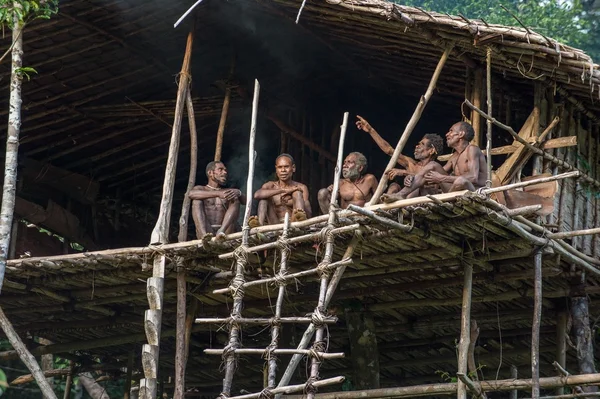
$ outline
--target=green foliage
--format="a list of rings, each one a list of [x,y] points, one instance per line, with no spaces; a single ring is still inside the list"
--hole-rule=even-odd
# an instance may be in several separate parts
[[[30,67],[21,67],[21,68],[14,69],[16,73],[21,75],[21,78],[26,77],[29,82],[30,78],[30,74],[36,74],[38,73],[34,68]]]
[[[600,11],[592,8],[593,3],[588,0],[543,0],[539,1],[521,0],[506,0],[501,2],[496,0],[390,0],[396,3],[452,15],[462,15],[470,19],[481,19],[489,23],[511,26],[521,26],[515,16],[527,27],[534,31],[557,40],[562,43],[584,50],[596,60],[600,59]],[[507,11],[502,6],[506,7]]]
[[[52,15],[57,13],[58,7],[58,0],[0,0],[0,24],[3,26],[13,27],[14,19],[14,14],[16,14],[20,22],[24,24],[36,18],[49,19]]]

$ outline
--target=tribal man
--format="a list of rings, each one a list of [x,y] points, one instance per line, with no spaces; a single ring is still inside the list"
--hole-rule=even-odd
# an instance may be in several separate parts
[[[197,238],[201,239],[208,234],[216,234],[217,238],[222,238],[227,234],[235,232],[240,209],[240,203],[245,203],[246,200],[239,189],[224,187],[227,182],[227,169],[223,162],[213,161],[206,165],[206,175],[208,179],[208,183],[204,186],[200,185],[196,186],[190,191],[189,196],[192,200],[192,215],[195,225]]]
[[[362,207],[366,202],[370,200],[377,187],[378,183],[377,179],[374,175],[365,173],[367,168],[367,159],[361,152],[351,152],[345,159],[343,163],[342,172],[343,179],[340,180],[339,187],[339,196],[342,208],[346,208],[351,204]],[[327,188],[321,189],[318,193],[319,206],[323,214],[329,213],[329,208],[331,201],[331,194],[333,187],[332,185]]]
[[[422,169],[415,177],[409,188],[398,193],[382,196],[382,200],[386,202],[392,202],[396,200],[406,198],[414,191],[428,184],[438,184],[444,193],[463,190],[473,191],[484,186],[488,178],[485,157],[479,147],[470,143],[475,134],[471,125],[466,122],[456,122],[450,129],[446,135],[447,145],[454,150],[451,157],[441,170],[427,166]]]
[[[311,203],[310,205],[308,187],[301,183],[292,180],[293,175],[296,170],[296,166],[294,160],[291,155],[283,153],[276,158],[275,165],[277,180],[267,182],[254,194],[254,198],[260,201],[258,208],[258,217],[254,216],[249,221],[250,227],[255,227],[258,225],[277,224],[284,220],[286,212],[290,213],[290,221],[300,221],[312,217]]]

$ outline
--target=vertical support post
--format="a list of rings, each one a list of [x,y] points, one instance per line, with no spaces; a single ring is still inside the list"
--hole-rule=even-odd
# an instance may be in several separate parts
[[[587,374],[596,373],[594,358],[593,335],[590,327],[589,312],[589,303],[585,291],[585,276],[583,273],[581,277],[571,288],[572,295],[571,300],[571,314],[574,336],[575,334],[575,344],[579,369],[579,374]],[[584,387],[584,392],[598,392],[598,387],[594,386]]]
[[[324,352],[326,349],[324,338],[324,326],[322,321],[323,317],[326,313],[326,296],[328,288],[330,276],[330,272],[323,268],[320,274],[320,287],[318,303],[313,313],[312,318],[316,328],[314,343],[312,349],[316,352]],[[336,217],[337,200],[338,196],[343,157],[344,145],[349,117],[349,113],[345,112],[343,118],[343,122],[341,126],[334,180],[330,203],[328,224],[326,230],[333,230]],[[311,360],[310,373],[306,388],[307,395],[307,399],[314,399],[317,390],[312,386],[318,379],[321,360],[314,355]],[[326,266],[331,263],[333,257],[334,245],[334,236],[331,234],[326,234],[326,243],[324,256],[321,263],[318,267]]]
[[[515,365],[511,365],[511,378],[515,380],[518,378],[518,371],[516,366]],[[510,394],[509,399],[518,399],[518,390],[516,389],[511,391],[510,390]]]
[[[69,363],[69,373],[66,380],[64,394],[63,398],[66,399],[70,399],[71,390],[73,381],[74,362],[72,359]]]
[[[178,242],[185,242],[187,239],[190,205],[191,205],[191,200],[188,195],[194,186],[195,184],[198,165],[198,146],[197,131],[195,119],[195,113],[192,100],[191,90],[188,90],[186,97],[186,107],[188,119],[190,138],[190,169],[187,188],[183,201],[181,215],[179,221],[179,227]]]
[[[271,330],[271,342],[267,349],[268,373],[267,383],[266,387],[270,389],[275,388],[276,384],[277,359],[273,351],[278,348],[279,339],[281,332],[281,325],[279,324],[273,323]],[[281,254],[280,267],[278,273],[279,276],[283,277],[287,272],[287,263],[291,253],[290,245],[287,241],[289,232],[290,220],[290,216],[288,212],[286,212],[284,220],[284,225],[282,234],[279,242]],[[276,320],[280,319],[285,295],[286,280],[282,280],[278,284],[279,286],[274,318]]]
[[[481,110],[483,88],[484,72],[482,68],[476,68],[474,74],[474,85],[472,91],[472,104]],[[475,145],[480,146],[481,142],[481,116],[477,112],[472,110],[471,113],[471,123],[475,133],[474,139],[471,141]]]
[[[234,52],[232,58],[227,85],[225,90],[225,94],[219,125],[218,127],[216,144],[214,161],[221,161],[224,131],[226,124],[230,105],[231,93],[231,85],[235,69],[236,57]]]
[[[489,189],[492,184],[492,158],[491,154],[492,144],[492,124],[491,120],[487,119],[486,149],[487,169],[487,174],[486,185]],[[487,111],[488,115],[492,116],[492,98],[491,75],[491,56],[492,52],[490,47],[488,47],[487,51],[486,84],[487,92]]]
[[[246,206],[244,215],[242,231],[243,231],[241,246],[235,252],[236,263],[235,268],[235,275],[230,285],[233,298],[233,305],[231,315],[232,320],[241,317],[242,305],[244,294],[243,285],[245,281],[244,273],[248,255],[246,251],[248,246],[249,238],[249,230],[248,221],[250,214],[251,206]],[[230,397],[237,356],[235,352],[239,345],[239,340],[241,331],[241,327],[236,323],[230,323],[229,341],[223,352],[223,357],[225,364],[225,377],[223,380],[223,388],[220,397],[224,399]],[[250,199],[253,193],[253,178],[255,163],[255,142],[260,86],[258,80],[255,81],[252,109],[252,115],[250,136],[249,143],[249,160],[246,197]]]
[[[532,374],[532,399],[539,399],[540,395],[539,370],[539,365],[540,361],[539,356],[540,329],[542,312],[542,251],[539,247],[535,249],[534,258],[534,312],[532,326],[531,362]]]
[[[568,316],[566,311],[563,309],[557,313],[556,334],[556,362],[564,369],[566,369],[566,360],[567,344],[566,335]],[[558,387],[555,392],[556,395],[564,395],[564,387]]]
[[[464,375],[468,375],[468,353],[470,342],[470,337],[471,331],[470,327],[473,271],[473,266],[471,262],[468,261],[463,263],[464,273],[464,280],[462,304],[461,315],[461,332],[458,350],[458,373],[462,373]],[[457,399],[467,399],[467,386],[459,379],[457,384]]]
[[[376,389],[380,387],[380,379],[379,356],[377,341],[375,333],[376,330],[373,315],[363,310],[356,310],[346,306],[345,311],[346,322],[350,344],[350,354],[353,370],[353,381],[354,389],[358,390],[371,389]]]
[[[157,383],[159,360],[159,352],[162,317],[164,282],[166,255],[158,253],[153,260],[153,275],[147,280],[147,291],[149,307],[145,314],[145,330],[148,341],[142,348],[142,362],[145,378],[140,381],[140,399],[155,399],[157,394]],[[173,127],[163,185],[163,191],[158,219],[151,236],[151,244],[164,244],[168,242],[168,236],[173,200],[173,195],[180,138],[181,124],[183,116],[184,104],[190,81],[190,68],[194,33],[193,29],[188,35],[185,53],[180,76]]]
[[[539,116],[538,120],[538,124],[534,128],[534,132],[535,136],[539,136],[542,132],[543,128],[547,123],[547,109],[544,103],[545,91],[545,87],[539,82],[534,82],[534,108]],[[536,154],[533,157],[533,175],[541,174],[543,167],[543,158]]]
[[[178,265],[177,276],[177,299],[176,322],[176,343],[175,366],[175,386],[173,399],[184,399],[185,395],[185,380],[186,360],[187,360],[185,343],[186,339],[185,335],[186,327],[186,294],[187,290],[186,285],[186,273],[182,265]]]
[[[418,122],[428,102],[432,95],[440,75],[447,60],[452,48],[447,48],[441,57],[436,67],[425,94],[420,99],[414,112],[406,126],[404,131],[396,146],[391,158],[386,167],[385,171],[380,180],[377,188],[367,205],[372,205],[377,203],[382,193],[388,182],[387,171],[395,167],[398,159],[407,141]]]

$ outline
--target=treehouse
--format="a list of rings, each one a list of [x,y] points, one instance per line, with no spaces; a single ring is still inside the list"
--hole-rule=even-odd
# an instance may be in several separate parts
[[[375,0],[204,0],[174,28],[174,24],[191,5],[141,1],[101,1],[63,0],[59,14],[47,21],[35,21],[24,33],[25,61],[39,72],[24,84],[19,179],[11,248],[0,305],[34,356],[53,354],[71,360],[75,367],[52,375],[101,369],[144,397],[199,397],[272,398],[282,394],[324,398],[433,397],[549,397],[596,389],[600,378],[594,366],[597,312],[588,304],[599,299],[600,71],[589,55],[524,27],[500,26]],[[463,119],[474,125],[474,142],[488,155],[491,180],[483,190],[423,196],[382,204],[376,198],[363,208],[338,209],[298,222],[248,228],[218,240],[212,236],[196,241],[186,193],[192,185],[205,183],[204,166],[217,158],[228,166],[230,185],[250,194],[273,176],[275,156],[286,151],[297,161],[295,179],[308,185],[315,210],[318,190],[334,183],[339,157],[357,150],[367,155],[369,172],[380,178],[396,163],[353,125],[357,114],[367,118],[386,140],[409,156],[424,133],[444,134],[452,124]],[[0,352],[0,364],[19,357],[16,350]],[[45,338],[47,345],[34,344],[33,337]],[[7,97],[0,108],[7,115]]]

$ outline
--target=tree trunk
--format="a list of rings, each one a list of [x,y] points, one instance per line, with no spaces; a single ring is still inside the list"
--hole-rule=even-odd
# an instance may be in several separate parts
[[[376,332],[373,316],[369,313],[349,309],[345,309],[346,320],[351,350],[351,357],[353,369],[354,383],[354,388],[359,390],[366,389],[376,389],[380,387],[380,375],[378,351],[377,346]]]
[[[82,384],[92,399],[111,399],[106,392],[105,388],[96,383],[94,379],[90,373],[82,373],[78,375]]]
[[[596,373],[594,361],[593,335],[590,327],[589,316],[589,306],[587,296],[575,296],[571,298],[571,309],[573,326],[577,355],[577,359],[579,367],[579,373],[582,374]],[[587,392],[597,392],[597,387],[592,386],[583,388]]]
[[[18,354],[21,360],[27,367],[34,377],[44,397],[48,399],[55,399],[57,398],[55,394],[45,378],[44,374],[40,368],[35,358],[28,350],[14,329],[1,307],[0,308],[0,326],[11,344]]]
[[[22,66],[23,47],[22,32],[22,24],[15,13],[14,19],[12,59],[10,89],[9,111],[5,165],[3,191],[2,200],[0,210],[0,290],[1,292],[6,266],[6,262],[9,250],[10,241],[15,201],[17,170],[17,159],[21,121],[21,75],[19,70]]]

